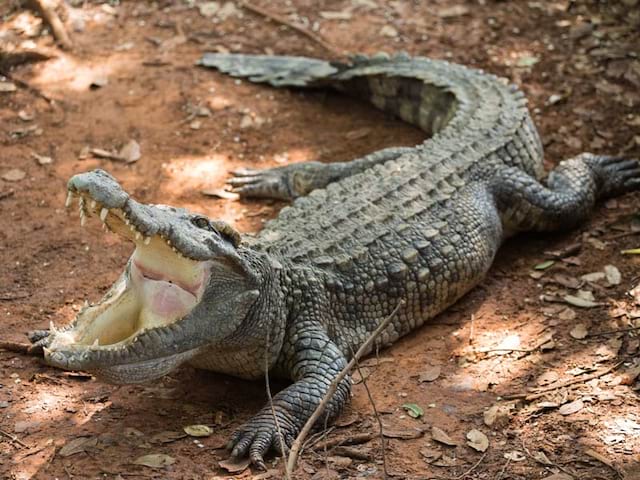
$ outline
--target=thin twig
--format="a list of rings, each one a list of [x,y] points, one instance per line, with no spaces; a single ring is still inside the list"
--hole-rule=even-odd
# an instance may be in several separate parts
[[[619,362],[608,368],[587,375],[562,382],[538,389],[535,393],[529,394],[524,393],[520,394],[515,394],[503,396],[506,400],[517,399],[521,399],[523,398],[528,401],[537,399],[552,391],[579,383],[584,383],[593,379],[601,377],[619,368],[624,362]]]
[[[511,460],[512,459],[508,458],[507,461],[501,470],[498,474],[496,478],[496,480],[501,480],[502,478],[504,473],[510,464]]]
[[[401,299],[392,312],[386,317],[361,346],[351,360],[333,380],[323,398],[305,424],[295,440],[290,451],[290,455],[286,467],[286,471],[289,476],[295,468],[300,449],[306,438],[318,419],[333,396],[339,385],[360,358],[367,352],[374,341],[388,325],[405,302]]]
[[[382,456],[384,479],[387,480],[389,476],[387,468],[386,451],[386,440],[384,436],[383,425],[376,407],[375,402],[368,387],[367,383],[366,378],[361,370],[360,365],[357,359],[356,360],[355,367],[362,379],[362,384],[364,387],[368,397],[370,403],[374,412],[375,417],[379,427],[379,435],[381,443]],[[354,352],[350,345],[350,347],[353,358],[356,358]]]
[[[604,238],[607,241],[614,240],[630,236],[639,235],[640,231],[627,231],[629,232],[625,232],[612,235]]]
[[[30,448],[29,446],[17,438],[17,436],[11,434],[1,429],[0,428],[0,433],[10,439],[11,441],[16,443],[25,448]]]
[[[285,441],[283,436],[275,410],[273,399],[270,387],[269,372],[270,365],[269,364],[270,329],[268,327],[267,329],[265,351],[265,375],[264,373],[267,397],[274,420],[283,457],[285,464],[287,463],[287,457]],[[285,470],[285,476],[286,480],[290,480],[289,474]]]
[[[314,445],[314,448],[330,449],[338,446],[349,445],[354,445],[363,444],[368,442],[375,438],[378,435],[371,432],[367,432],[365,433],[357,434],[346,437],[338,437],[326,440],[322,443],[319,442],[323,439],[318,439],[318,444]]]
[[[521,438],[521,443],[524,451],[526,455],[527,455],[532,459],[541,464],[547,466],[551,465],[559,469],[571,477],[575,477],[575,473],[570,471],[559,464],[552,462],[545,454],[545,458],[552,463],[549,464],[534,456],[528,449],[523,438]]]
[[[623,333],[628,332],[640,330],[640,327],[631,327],[633,328],[628,328],[613,330],[600,332],[592,333],[588,334],[587,337],[594,337],[610,335],[619,333]]]
[[[471,466],[468,470],[461,474],[454,477],[436,477],[437,479],[448,480],[461,480],[475,470],[485,458],[489,452],[486,450],[477,462]]]
[[[68,35],[63,23],[54,9],[60,4],[56,1],[54,5],[50,5],[48,1],[44,0],[31,0],[32,8],[38,12],[46,24],[50,26],[52,34],[62,48],[66,50],[71,50],[74,45]]]
[[[251,4],[245,1],[240,1],[239,4],[246,9],[254,13],[286,26],[304,35],[313,40],[332,53],[338,55],[344,55],[344,52],[332,45],[319,35],[297,24],[290,21],[284,17],[257,6]]]
[[[25,343],[6,341],[0,341],[0,350],[4,350],[12,352],[17,353],[34,356],[41,357],[43,356],[43,347]]]
[[[2,200],[11,197],[15,194],[15,190],[9,190],[5,192],[0,192],[0,200]]]
[[[18,86],[30,92],[44,100],[52,106],[56,105],[56,101],[45,94],[39,89],[24,80],[18,78],[13,75],[5,70],[0,70],[0,75],[10,80]]]

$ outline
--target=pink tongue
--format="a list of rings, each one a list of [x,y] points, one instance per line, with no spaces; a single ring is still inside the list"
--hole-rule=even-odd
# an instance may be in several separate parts
[[[183,313],[187,306],[184,296],[188,294],[178,287],[172,284],[165,282],[158,282],[158,285],[154,285],[153,292],[151,295],[151,302],[150,306],[152,311],[159,315],[166,316],[172,316],[175,314]]]

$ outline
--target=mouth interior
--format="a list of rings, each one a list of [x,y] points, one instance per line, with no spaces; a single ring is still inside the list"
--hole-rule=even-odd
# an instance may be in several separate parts
[[[136,246],[124,272],[99,303],[86,307],[80,312],[70,328],[59,332],[52,347],[87,346],[95,348],[113,348],[125,346],[130,343],[143,331],[165,327],[176,322],[188,314],[200,301],[209,272],[209,262],[191,260],[182,255],[167,238],[161,235],[146,237],[139,232],[133,219],[128,218],[122,209],[104,209],[86,195],[80,194],[81,224],[87,216],[94,214],[101,219],[105,227],[132,241]]]

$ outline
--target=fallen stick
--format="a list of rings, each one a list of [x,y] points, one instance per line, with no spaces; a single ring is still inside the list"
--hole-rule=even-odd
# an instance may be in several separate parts
[[[618,362],[618,363],[610,367],[600,371],[594,372],[590,374],[569,380],[557,384],[553,384],[547,387],[540,388],[536,392],[528,394],[524,393],[507,395],[502,398],[509,400],[516,399],[524,399],[528,401],[537,399],[552,391],[579,383],[584,383],[593,379],[601,377],[619,368],[624,362]]]
[[[30,448],[29,446],[20,440],[19,440],[17,436],[11,434],[1,429],[0,430],[0,434],[5,436],[11,440],[11,441],[16,443],[25,448]]]
[[[33,9],[37,11],[41,16],[46,24],[48,24],[51,29],[53,36],[61,47],[66,50],[72,50],[73,44],[68,35],[63,23],[54,9],[60,4],[57,1],[51,2],[47,0],[30,0]]]
[[[285,470],[287,476],[293,478],[292,473],[295,468],[300,449],[309,433],[333,396],[336,391],[338,386],[354,366],[369,348],[373,342],[382,332],[388,325],[395,316],[399,309],[404,304],[404,300],[400,300],[392,312],[386,317],[361,346],[350,361],[334,379],[321,401],[307,421],[293,443],[289,455]]]
[[[43,349],[41,346],[37,346],[30,344],[16,342],[4,341],[0,341],[0,350],[4,350],[12,352],[21,354],[34,356],[41,357],[43,356]]]
[[[338,48],[332,45],[319,35],[301,26],[294,23],[279,15],[257,6],[251,4],[245,1],[239,1],[240,5],[244,8],[254,13],[286,26],[304,35],[313,40],[332,53],[338,55],[343,56],[344,52],[339,50]]]

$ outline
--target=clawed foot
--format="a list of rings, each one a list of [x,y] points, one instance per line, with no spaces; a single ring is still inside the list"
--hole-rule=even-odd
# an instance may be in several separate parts
[[[226,183],[231,187],[230,191],[238,194],[243,197],[272,198],[277,199],[288,200],[294,198],[289,186],[286,172],[275,168],[273,169],[260,170],[252,169],[241,169],[230,172],[235,176],[228,179]]]
[[[291,200],[304,195],[317,188],[323,188],[333,179],[332,174],[338,166],[311,161],[263,170],[249,169],[241,169],[230,172],[234,176],[226,181],[231,191],[245,197],[271,198],[285,200]]]
[[[282,455],[283,446],[287,451],[294,441],[296,429],[291,421],[287,412],[274,406],[278,421],[277,426],[271,410],[268,406],[234,433],[229,442],[228,447],[231,451],[231,456],[238,458],[244,457],[248,454],[252,464],[261,469],[266,469],[263,457],[271,448]]]
[[[626,192],[640,189],[640,161],[633,159],[627,159],[619,157],[605,156],[598,156],[589,154],[585,154],[583,158],[584,160],[596,174],[602,195],[606,197],[619,195]]]

